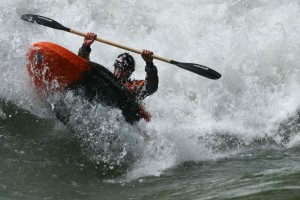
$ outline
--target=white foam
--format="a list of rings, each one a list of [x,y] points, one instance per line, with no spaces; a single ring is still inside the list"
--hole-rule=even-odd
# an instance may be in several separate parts
[[[0,54],[1,60],[0,69],[1,73],[0,98],[12,101],[37,113],[43,113],[43,106],[39,106],[28,82],[25,66],[25,54],[30,44],[39,41],[50,41],[61,45],[76,53],[84,39],[71,34],[24,22],[19,19],[22,13],[40,14],[52,18],[66,26],[85,32],[90,31],[97,33],[99,37],[140,49],[149,49],[162,56],[183,62],[192,62],[206,65],[220,72],[224,76],[216,81],[207,79],[171,65],[157,61],[154,62],[158,67],[160,80],[159,89],[151,98],[145,101],[154,118],[150,124],[144,125],[150,133],[157,135],[152,144],[156,148],[167,147],[158,153],[154,153],[146,146],[144,150],[139,149],[142,143],[138,142],[136,147],[142,156],[131,173],[132,177],[147,175],[156,175],[165,169],[177,163],[188,160],[196,161],[217,158],[220,152],[213,152],[206,141],[214,142],[212,138],[229,134],[246,143],[256,138],[269,136],[280,142],[281,138],[275,133],[281,122],[295,115],[300,108],[299,94],[300,86],[300,40],[298,36],[300,31],[299,17],[300,13],[298,1],[294,0],[254,1],[202,1],[192,0],[188,2],[166,0],[162,2],[157,0],[151,2],[132,0],[126,2],[95,0],[88,4],[79,0],[59,1],[49,1],[35,0],[30,2],[18,0],[8,3],[3,1],[0,5],[1,14],[0,23],[2,30],[0,34]],[[112,69],[113,61],[117,55],[125,51],[103,44],[94,43],[91,59]],[[144,78],[144,62],[138,55],[134,55],[137,63],[135,78]],[[128,130],[130,132],[136,132],[134,128],[122,124],[116,128],[108,123],[110,131]],[[290,144],[297,143],[298,139],[294,137]]]

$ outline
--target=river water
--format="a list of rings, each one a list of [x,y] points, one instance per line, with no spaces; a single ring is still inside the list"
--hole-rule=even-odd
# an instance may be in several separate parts
[[[300,193],[300,118],[299,114],[300,106],[300,6],[298,0],[227,0],[196,0],[184,1],[174,0],[154,1],[137,0],[115,1],[93,0],[89,1],[69,0],[58,1],[26,0],[0,1],[0,46],[0,79],[0,199],[300,199]],[[99,37],[139,49],[149,49],[162,56],[182,62],[200,63],[214,69],[224,75],[218,80],[211,80],[162,62],[155,61],[160,79],[158,91],[143,102],[153,117],[150,123],[142,121],[133,125],[126,124],[120,111],[100,104],[92,106],[68,93],[73,110],[71,120],[72,131],[57,120],[51,111],[37,96],[26,71],[26,53],[31,44],[38,41],[48,41],[56,43],[76,53],[84,39],[72,34],[25,22],[20,19],[21,15],[27,13],[42,15],[51,18],[68,27],[84,32],[95,32]],[[123,50],[96,42],[92,46],[91,60],[113,70],[113,61]],[[134,54],[137,65],[133,78],[141,79],[145,76],[143,59]],[[143,133],[149,134],[146,140]]]

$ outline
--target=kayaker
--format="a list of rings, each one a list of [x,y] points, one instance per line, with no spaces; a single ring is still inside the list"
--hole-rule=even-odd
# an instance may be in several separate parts
[[[154,53],[148,50],[143,50],[141,55],[146,63],[145,69],[146,73],[146,77],[145,80],[131,80],[130,77],[135,70],[135,61],[133,57],[128,53],[124,53],[119,55],[114,62],[114,74],[119,81],[128,89],[135,95],[138,100],[143,100],[143,99],[157,91],[158,87],[158,83],[159,81],[157,73],[157,67],[153,63],[153,57],[148,57]],[[83,58],[89,60],[89,56],[91,51],[91,45],[98,36],[94,33],[89,32],[85,38],[81,48],[79,50],[78,55]]]

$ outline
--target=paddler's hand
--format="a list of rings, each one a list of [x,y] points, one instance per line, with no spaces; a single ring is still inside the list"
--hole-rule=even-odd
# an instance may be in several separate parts
[[[146,50],[144,49],[141,54],[142,57],[146,63],[152,63],[153,62],[153,58],[148,56],[153,55],[153,52],[148,50]]]
[[[98,36],[94,33],[88,32],[85,38],[84,37],[84,41],[83,46],[87,47],[91,47],[90,46],[94,41],[97,37]]]

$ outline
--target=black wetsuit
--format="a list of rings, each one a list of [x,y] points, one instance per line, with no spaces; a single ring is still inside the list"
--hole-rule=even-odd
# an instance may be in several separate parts
[[[146,77],[145,80],[128,80],[124,82],[123,81],[123,85],[133,93],[139,101],[144,99],[148,96],[156,92],[158,88],[158,83],[159,81],[157,73],[158,73],[157,68],[152,62],[150,63],[146,63],[145,69],[146,73]],[[83,46],[79,49],[78,56],[79,56],[85,59],[89,60],[89,56],[91,51],[90,47]]]

